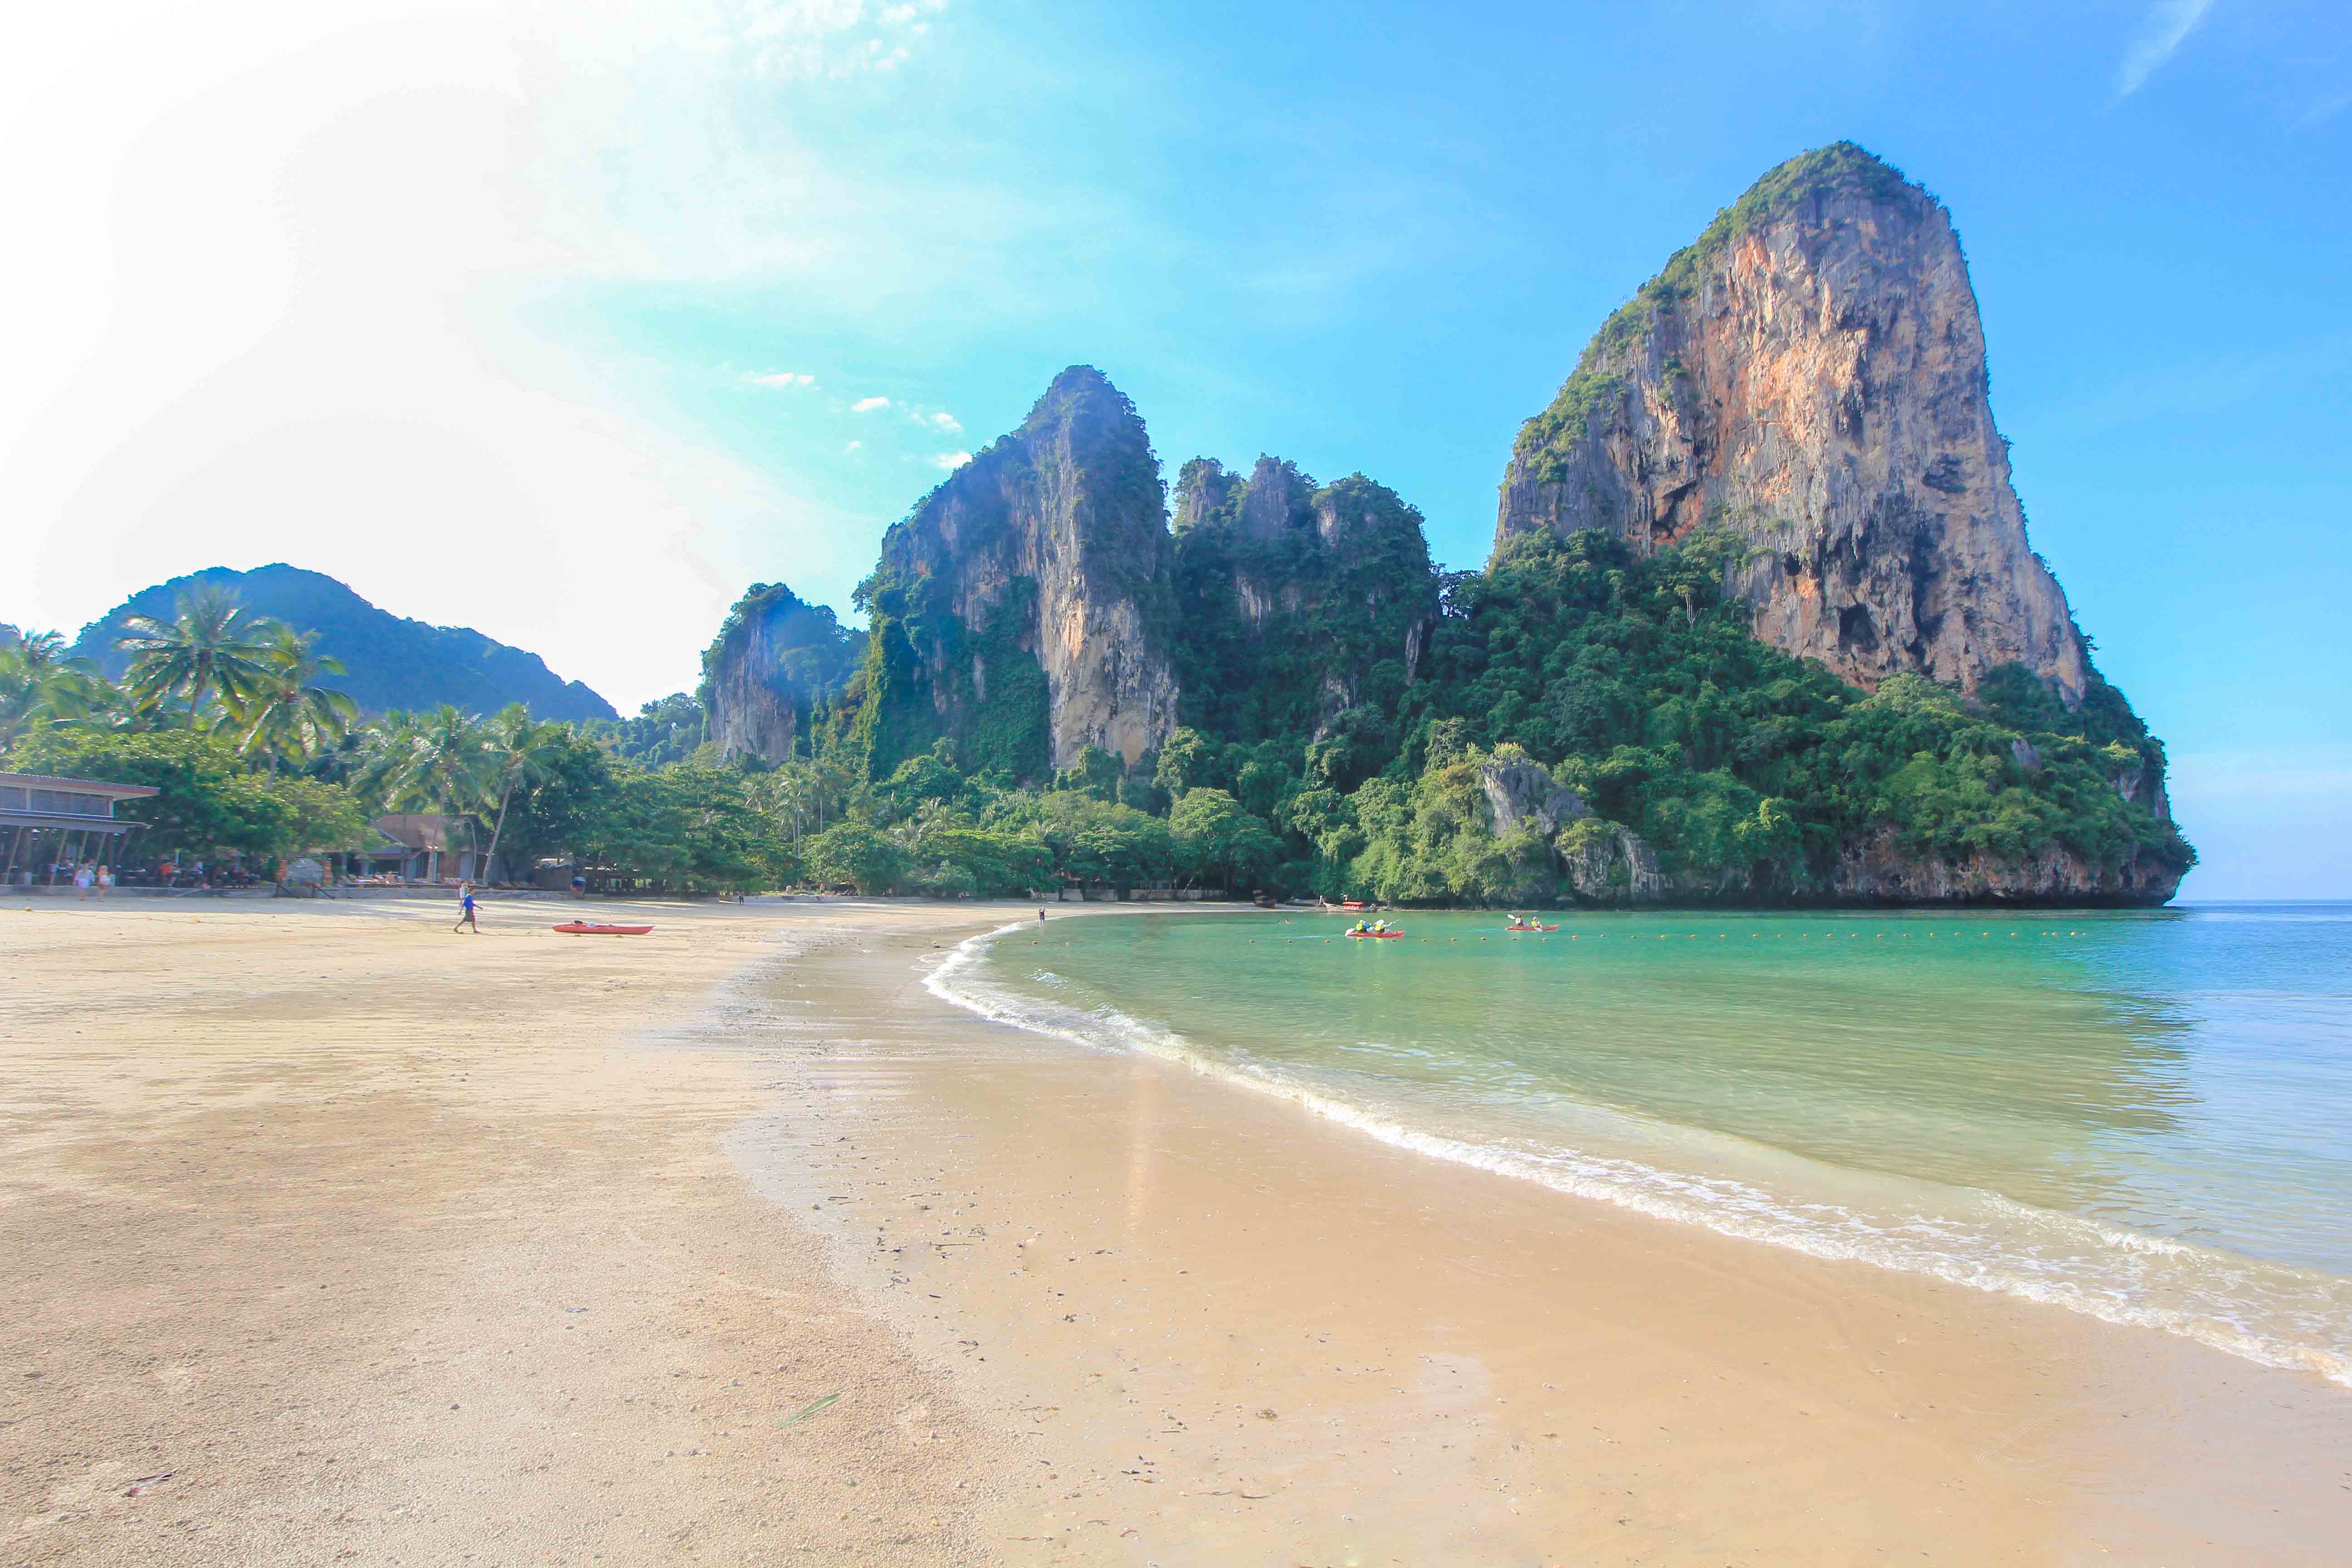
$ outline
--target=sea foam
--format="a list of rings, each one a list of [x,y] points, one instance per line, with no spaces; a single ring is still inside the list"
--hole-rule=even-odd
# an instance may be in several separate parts
[[[933,965],[924,983],[935,997],[995,1022],[1108,1053],[1142,1052],[1250,1091],[1273,1097],[1399,1148],[1642,1214],[1830,1260],[1856,1262],[2075,1311],[2113,1324],[2159,1330],[2264,1366],[2305,1371],[2352,1390],[2352,1281],[2324,1272],[2263,1262],[2022,1203],[1987,1191],[1924,1182],[1885,1182],[1885,1201],[1864,1205],[1805,1200],[1801,1190],[1853,1185],[1853,1175],[1779,1150],[1769,1157],[1794,1179],[1764,1184],[1518,1138],[1482,1140],[1415,1126],[1409,1107],[1342,1093],[1287,1068],[1202,1048],[1178,1032],[1107,1006],[1087,1008],[1024,993],[982,973],[992,943],[1027,924],[1016,921],[960,942]],[[1718,1136],[1647,1123],[1651,1142]],[[1064,977],[1042,973],[1030,978],[1061,990]]]

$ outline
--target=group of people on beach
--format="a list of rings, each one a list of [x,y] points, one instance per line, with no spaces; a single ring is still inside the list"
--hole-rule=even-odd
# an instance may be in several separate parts
[[[53,878],[69,874],[69,880],[76,889],[78,899],[89,899],[94,892],[102,900],[115,887],[115,878],[110,866],[85,861],[69,867],[62,861],[53,870]]]

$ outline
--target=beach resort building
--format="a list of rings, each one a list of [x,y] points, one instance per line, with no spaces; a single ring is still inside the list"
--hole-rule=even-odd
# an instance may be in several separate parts
[[[426,814],[392,814],[373,819],[368,841],[347,853],[345,868],[348,875],[390,877],[411,882],[436,882],[446,878],[488,880],[477,877],[476,845],[482,837],[474,820],[463,815]]]
[[[0,885],[25,886],[49,880],[56,867],[90,863],[119,866],[123,862],[128,835],[143,825],[114,815],[119,803],[149,798],[160,793],[153,787],[0,772]]]

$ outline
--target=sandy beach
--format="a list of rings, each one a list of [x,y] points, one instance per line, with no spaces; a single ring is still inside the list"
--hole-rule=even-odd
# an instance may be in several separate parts
[[[645,905],[646,940],[568,940],[546,930],[558,906],[490,903],[482,938],[452,936],[439,904],[130,900],[0,906],[0,1230],[13,1268],[0,1347],[0,1563],[2334,1563],[2352,1535],[2352,1394],[2178,1340],[1922,1279],[1733,1241],[1420,1157],[1151,1058],[1112,1056],[989,1023],[934,997],[922,978],[950,944],[1023,911],[917,904]]]

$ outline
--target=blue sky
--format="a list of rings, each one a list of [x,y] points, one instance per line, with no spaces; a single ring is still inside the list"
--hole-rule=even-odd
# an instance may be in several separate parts
[[[9,184],[57,220],[54,242],[5,281],[33,334],[32,374],[0,409],[0,508],[33,522],[33,570],[0,589],[0,618],[72,626],[169,571],[286,559],[338,574],[389,608],[515,640],[628,704],[690,683],[700,643],[746,582],[782,579],[843,609],[883,530],[957,458],[1011,426],[1063,364],[1096,363],[1139,404],[1163,460],[1281,453],[1325,479],[1360,468],[1419,505],[1449,566],[1483,559],[1510,436],[1549,395],[1597,321],[1764,169],[1800,150],[1850,136],[1922,180],[1955,214],[1987,321],[1994,401],[2032,528],[2109,673],[2172,746],[2180,815],[2207,856],[2190,894],[2352,894],[2352,654],[2339,634],[2352,594],[2344,455],[2352,441],[2352,26],[2340,4],[2230,0],[2030,5],[1051,5],[992,0],[698,0],[660,8],[394,0],[353,19],[266,3],[235,14],[147,0],[121,17],[65,21],[15,78]],[[34,166],[24,132],[93,152]]]

